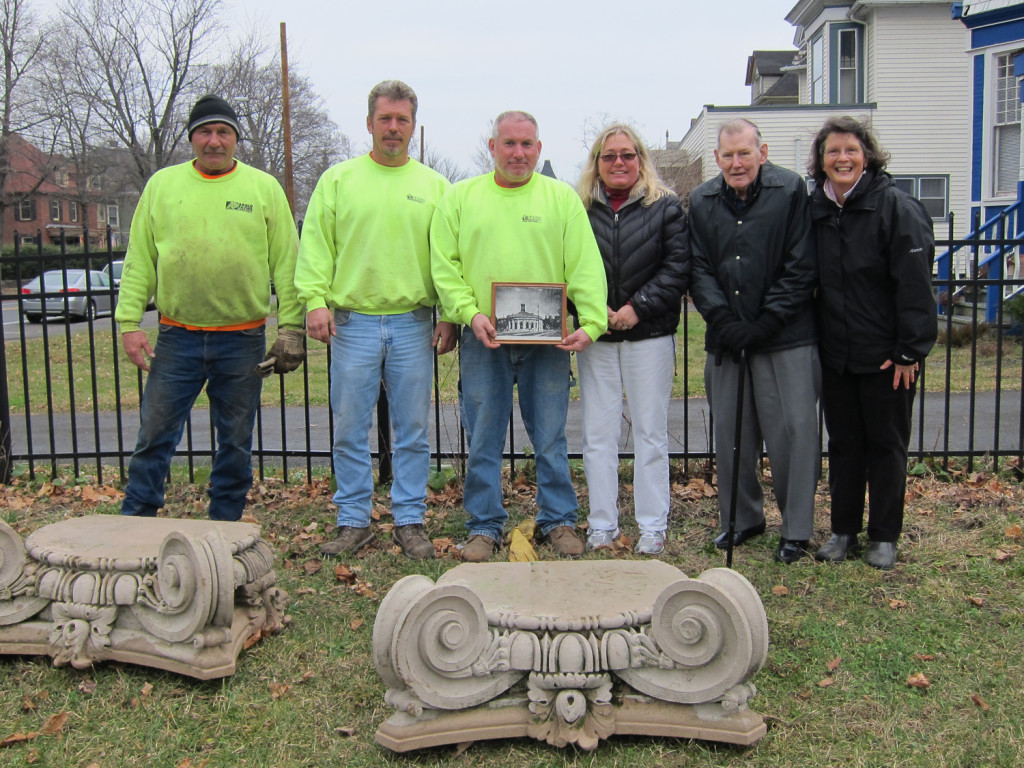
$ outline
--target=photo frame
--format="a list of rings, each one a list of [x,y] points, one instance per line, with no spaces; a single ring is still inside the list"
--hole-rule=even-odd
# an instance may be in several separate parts
[[[497,333],[496,341],[505,344],[559,344],[567,335],[566,283],[554,283],[493,282],[491,296],[491,322]]]

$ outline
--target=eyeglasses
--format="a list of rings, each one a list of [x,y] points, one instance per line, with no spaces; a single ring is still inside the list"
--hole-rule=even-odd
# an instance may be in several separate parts
[[[615,153],[609,152],[599,156],[599,159],[606,164],[613,164],[617,159],[621,159],[625,164],[633,161],[639,156],[634,152],[629,152]]]

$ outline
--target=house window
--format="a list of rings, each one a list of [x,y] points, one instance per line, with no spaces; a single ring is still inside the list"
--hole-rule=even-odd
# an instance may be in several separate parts
[[[922,175],[920,176],[895,176],[894,180],[897,187],[919,199],[926,209],[933,220],[941,221],[946,219],[949,209],[949,176],[928,176]]]
[[[1021,129],[1020,120],[1020,102],[1017,92],[1017,84],[1013,69],[1013,53],[1007,53],[996,56],[996,89],[994,134],[993,138],[994,144],[993,193],[997,195],[1015,193],[1020,176]]]
[[[69,201],[69,220],[72,222],[79,222],[79,209],[77,201]]]
[[[34,221],[36,218],[36,204],[33,198],[21,199],[14,205],[15,221]]]
[[[106,218],[107,222],[110,226],[115,228],[119,226],[119,217],[118,206],[115,204],[108,204],[106,207]]]
[[[49,203],[49,210],[50,220],[54,222],[60,222],[62,218],[62,205],[60,200],[56,198],[50,198]]]
[[[825,99],[824,92],[825,75],[824,56],[824,39],[823,35],[819,35],[811,42],[811,103],[818,104],[824,103]]]
[[[839,31],[838,92],[839,97],[838,102],[844,104],[858,102],[858,66],[857,29],[843,29]]]
[[[103,204],[96,205],[97,215],[97,220],[99,224],[106,224],[106,208]]]

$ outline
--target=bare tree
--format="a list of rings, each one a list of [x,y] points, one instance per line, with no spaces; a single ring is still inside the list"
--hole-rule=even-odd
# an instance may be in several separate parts
[[[678,196],[687,210],[689,206],[689,197],[693,189],[701,183],[702,177],[701,159],[692,157],[689,152],[680,148],[671,148],[667,149],[651,149],[651,154],[659,174],[663,180]]]
[[[428,148],[424,154],[424,164],[446,177],[452,183],[471,177],[472,173],[466,170],[451,158],[441,154],[435,150]]]
[[[227,63],[211,67],[204,82],[208,90],[220,92],[235,106],[243,133],[237,154],[239,159],[284,181],[285,153],[283,134],[283,108],[280,59],[276,56],[268,60],[269,50],[253,34],[233,51]],[[322,99],[308,78],[297,74],[293,65],[289,73],[290,108],[296,216],[302,216],[319,176],[332,165],[351,156],[350,142],[330,117]]]
[[[61,72],[61,77],[69,79],[68,89],[79,97],[90,99],[93,110],[89,117],[100,135],[129,151],[139,187],[156,171],[176,161],[184,132],[187,110],[197,93],[208,51],[218,42],[220,0],[62,0],[60,7],[60,33],[70,57],[70,68]],[[78,130],[79,135],[91,135],[94,129]],[[78,119],[78,115],[64,115],[65,119]]]
[[[12,176],[12,152],[18,151],[12,147],[11,134],[31,128],[38,120],[32,89],[31,75],[42,59],[43,38],[28,0],[0,0],[0,45],[2,49],[3,81],[0,87],[0,191],[0,241],[2,242],[5,208],[17,199],[9,194],[9,182]],[[50,169],[41,167],[30,186],[37,187]]]
[[[471,158],[471,165],[476,174],[481,174],[489,173],[494,170],[494,161],[489,148],[489,142],[492,136],[494,122],[493,119],[488,121],[488,125],[486,131],[481,136]]]

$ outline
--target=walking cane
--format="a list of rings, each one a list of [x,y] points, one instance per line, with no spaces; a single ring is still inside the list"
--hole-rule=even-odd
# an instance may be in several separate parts
[[[732,462],[731,493],[728,524],[727,551],[727,567],[732,568],[738,492],[739,470],[743,414],[745,381],[747,376],[747,355],[746,350],[740,350],[739,355],[737,393],[737,399],[733,448],[732,453]]]

